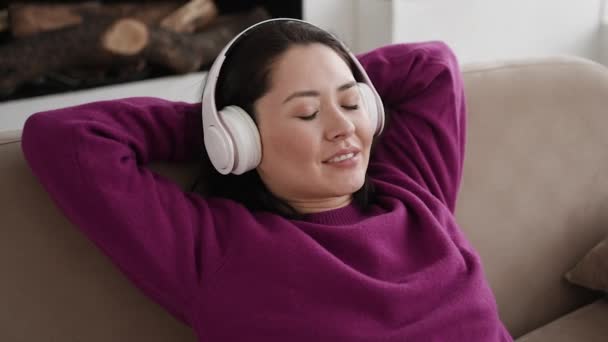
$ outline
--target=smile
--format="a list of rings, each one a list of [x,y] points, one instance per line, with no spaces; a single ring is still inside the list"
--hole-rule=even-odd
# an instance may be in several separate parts
[[[354,157],[356,153],[352,152],[337,156],[327,161],[327,163],[335,163],[343,161],[350,159]]]

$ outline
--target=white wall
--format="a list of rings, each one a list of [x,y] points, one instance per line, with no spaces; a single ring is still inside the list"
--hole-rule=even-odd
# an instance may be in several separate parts
[[[304,0],[304,18],[335,32],[347,42],[356,53],[389,43],[431,40],[437,39],[446,41],[456,51],[462,63],[499,59],[562,54],[578,55],[608,64],[605,58],[608,53],[601,47],[608,34],[600,25],[606,0],[398,0]],[[324,12],[324,8],[331,8],[331,16]]]
[[[608,65],[608,0],[601,0],[601,12],[600,27],[600,31],[598,35],[599,39],[598,48],[599,52],[598,53],[599,61],[605,65]]]
[[[442,39],[449,43],[463,61],[471,61],[556,54],[574,54],[597,60],[599,56],[599,29],[602,0],[461,0],[457,1],[441,0],[395,0],[393,10],[393,41],[410,41],[434,39]]]
[[[360,52],[381,45],[390,41],[392,27],[391,20],[391,10],[392,0],[303,0],[303,18],[331,32],[347,44],[354,52]]]
[[[354,18],[358,13],[354,0],[303,0],[303,19],[308,20],[320,26],[336,35],[350,47],[353,48],[356,44],[355,22]]]

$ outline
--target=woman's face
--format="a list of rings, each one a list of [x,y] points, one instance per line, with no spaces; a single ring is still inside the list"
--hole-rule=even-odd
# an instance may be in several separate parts
[[[322,211],[341,207],[349,203],[354,192],[361,188],[365,179],[373,133],[373,126],[370,122],[353,75],[345,61],[332,48],[316,43],[307,45],[296,45],[290,48],[278,58],[272,66],[269,91],[255,102],[256,119],[262,142],[262,160],[257,170],[262,180],[271,192],[303,213]]]

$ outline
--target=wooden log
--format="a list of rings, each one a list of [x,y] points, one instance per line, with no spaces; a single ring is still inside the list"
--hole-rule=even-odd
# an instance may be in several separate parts
[[[149,73],[147,67],[147,63],[142,59],[129,64],[113,65],[109,65],[104,68],[99,66],[79,67],[75,67],[60,71],[48,73],[44,77],[43,82],[51,81],[55,84],[60,85],[65,89],[73,90],[74,89],[87,88],[97,86],[144,79]]]
[[[170,31],[181,33],[192,33],[196,31],[199,31],[210,24],[218,15],[218,9],[214,1],[210,0],[192,0],[176,10],[161,21],[160,25],[161,27]]]
[[[13,3],[8,7],[11,31],[14,37],[18,38],[36,34],[42,32],[49,31],[80,24],[82,23],[82,16],[79,12],[87,9],[91,11],[97,10],[101,7],[99,3],[93,2],[87,2],[79,4],[43,4]]]
[[[185,3],[185,0],[180,1],[160,1],[132,2],[128,2],[113,4],[108,4],[104,5],[108,10],[116,12],[112,15],[119,17],[128,17],[136,19],[150,26],[159,25],[161,21]]]
[[[81,24],[85,17],[103,16],[108,17],[128,17],[136,19],[150,25],[155,25],[168,15],[176,10],[182,4],[178,2],[156,2],[134,3],[102,4],[96,1],[90,1],[82,3],[72,4],[14,3],[8,7],[11,31],[14,37],[19,38],[29,36],[43,32]]]
[[[150,27],[130,18],[118,20],[104,34],[102,38],[102,44],[105,50],[117,55],[126,56],[133,56],[141,54],[148,62],[166,67],[177,73],[185,73],[199,70],[201,66],[212,62],[223,47],[237,34],[250,25],[269,18],[269,14],[259,7],[247,13],[230,15],[219,19],[205,31],[192,34],[182,34],[155,27]]]
[[[8,10],[0,10],[0,32],[2,32],[7,31],[9,27],[8,16]]]
[[[132,56],[141,52],[149,43],[149,29],[144,23],[135,19],[125,18],[116,21],[105,31],[101,38],[101,42],[103,49],[117,55],[128,56]]]
[[[166,66],[179,73],[184,73],[199,70],[201,66],[209,64],[214,60],[224,46],[235,36],[247,27],[271,17],[267,11],[261,8],[256,8],[248,12],[218,17],[208,28],[200,32],[192,34],[180,34],[159,28],[151,28],[150,43],[144,51],[144,56],[148,62]]]
[[[193,34],[180,34],[157,27],[149,27],[142,22],[131,18],[115,18],[97,17],[84,20],[82,24],[52,31],[45,32],[26,38],[15,40],[8,44],[0,45],[0,96],[7,96],[24,83],[49,73],[75,67],[88,66],[100,66],[133,64],[142,59],[149,63],[164,66],[178,73],[195,71],[212,61],[227,42],[246,27],[270,17],[264,9],[256,9],[247,13],[231,15],[217,20],[212,26],[202,32]]]
[[[109,18],[98,18],[94,20],[88,20],[82,24],[61,29],[45,32],[29,37],[21,39],[16,39],[6,44],[0,45],[0,96],[9,95],[25,82],[33,80],[51,72],[75,66],[94,65],[124,64],[130,61],[129,56],[113,55],[109,52],[104,50],[98,41],[102,34],[116,20]]]

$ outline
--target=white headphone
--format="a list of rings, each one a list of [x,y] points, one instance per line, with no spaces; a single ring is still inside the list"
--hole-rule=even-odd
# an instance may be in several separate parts
[[[268,23],[278,21],[294,21],[304,23],[319,28],[305,21],[289,18],[276,18],[263,21],[253,25],[241,32],[223,48],[209,70],[203,92],[202,103],[202,115],[204,142],[209,158],[217,171],[224,175],[230,173],[239,175],[257,167],[261,160],[261,142],[258,129],[253,120],[242,108],[232,105],[226,106],[218,112],[216,106],[215,100],[217,80],[228,51],[231,47],[242,35],[256,27]],[[369,77],[355,56],[349,50],[343,43],[344,49],[348,52],[352,61],[362,75],[364,82],[358,83],[364,105],[370,117],[370,121],[376,124],[375,135],[381,134],[384,124],[384,108],[380,97],[370,81]]]

